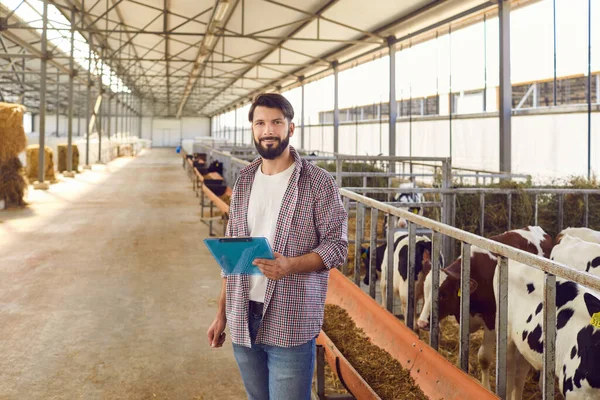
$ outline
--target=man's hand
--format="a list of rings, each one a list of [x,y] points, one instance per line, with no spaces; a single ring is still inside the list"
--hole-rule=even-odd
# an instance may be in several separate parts
[[[222,347],[225,341],[226,333],[224,332],[226,324],[226,320],[218,316],[213,322],[209,328],[207,332],[208,340],[211,347],[217,348]]]
[[[290,274],[294,273],[292,260],[278,253],[274,253],[275,258],[274,260],[264,259],[256,259],[253,261],[253,265],[257,266],[266,277],[273,280],[278,280]]]

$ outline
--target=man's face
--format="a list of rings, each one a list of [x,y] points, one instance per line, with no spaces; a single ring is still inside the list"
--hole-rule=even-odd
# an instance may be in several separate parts
[[[289,144],[289,138],[294,134],[294,123],[289,124],[282,111],[276,108],[270,108],[262,106],[255,107],[252,124],[252,129],[255,146],[259,154],[265,159],[272,160],[280,156]]]

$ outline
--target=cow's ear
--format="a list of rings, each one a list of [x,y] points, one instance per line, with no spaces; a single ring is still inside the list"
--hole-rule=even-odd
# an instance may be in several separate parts
[[[461,261],[462,260],[458,259],[456,261],[446,268],[442,269],[443,272],[447,274],[447,275],[456,279],[460,280],[461,272]]]
[[[478,285],[477,281],[470,279],[470,292],[471,294],[477,289]]]
[[[429,250],[425,249],[423,253],[423,259],[424,263],[426,261],[431,261],[431,258]]]
[[[584,300],[590,317],[593,317],[595,313],[600,313],[600,300],[594,296],[588,293],[584,293]]]

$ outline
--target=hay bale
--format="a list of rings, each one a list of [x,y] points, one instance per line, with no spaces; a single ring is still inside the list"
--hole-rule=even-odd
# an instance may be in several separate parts
[[[26,150],[26,176],[31,181],[37,181],[38,179],[39,145],[29,145]],[[45,180],[56,182],[56,177],[54,169],[53,156],[53,152],[51,148],[45,145],[45,158],[44,162]]]
[[[22,105],[5,103],[0,102],[0,144],[0,163],[7,162],[15,157],[25,149],[27,145],[27,139],[23,127],[23,114],[26,108]]]
[[[24,176],[24,169],[22,164],[18,157],[14,157],[3,163],[0,163],[0,201],[4,201],[6,207],[17,206],[24,206],[27,204],[24,200],[25,191],[27,187],[27,182]]]
[[[131,144],[123,144],[118,146],[118,157],[129,157],[133,156],[133,149]]]
[[[68,144],[60,144],[57,146],[58,156],[58,171],[61,172],[67,171],[67,166]],[[79,153],[77,145],[72,144],[72,172],[78,172],[79,160]]]

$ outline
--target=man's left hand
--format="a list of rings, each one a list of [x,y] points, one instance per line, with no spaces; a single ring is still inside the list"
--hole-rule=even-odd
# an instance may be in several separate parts
[[[288,258],[278,253],[274,253],[275,259],[271,260],[267,259],[256,259],[253,261],[253,265],[257,266],[266,277],[273,280],[278,280],[284,277],[293,273],[293,262]]]

